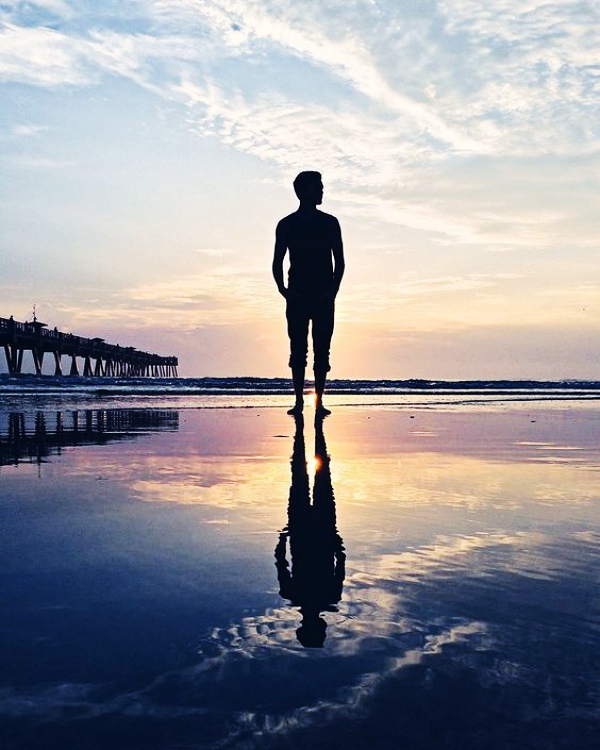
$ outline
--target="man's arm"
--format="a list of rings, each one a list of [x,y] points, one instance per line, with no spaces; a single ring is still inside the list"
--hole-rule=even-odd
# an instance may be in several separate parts
[[[285,236],[285,231],[280,221],[276,229],[276,237],[273,261],[272,266],[272,273],[280,293],[283,297],[287,299],[288,289],[285,287],[284,280],[283,261],[287,250],[287,242]]]
[[[334,271],[332,287],[327,291],[325,296],[330,296],[334,299],[337,294],[345,271],[345,263],[340,224],[336,218],[332,216],[332,227],[331,248],[334,261]]]

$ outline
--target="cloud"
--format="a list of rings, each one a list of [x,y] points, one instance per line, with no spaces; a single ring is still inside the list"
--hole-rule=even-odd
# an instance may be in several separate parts
[[[588,16],[571,3],[543,4],[529,4],[515,13],[513,3],[503,3],[491,10],[481,3],[437,2],[419,17],[406,2],[385,6],[386,12],[378,12],[373,3],[355,2],[347,4],[340,20],[340,3],[331,2],[300,12],[292,2],[191,2],[175,4],[209,25],[212,33],[219,36],[225,48],[251,59],[265,53],[265,44],[321,68],[329,78],[339,78],[404,129],[409,129],[415,138],[423,129],[438,141],[436,149],[476,153],[531,153],[547,147],[561,150],[561,141],[568,140],[568,151],[598,149],[592,135],[596,129],[593,111],[581,111],[577,121],[572,120],[569,104],[578,108],[593,102],[592,94],[599,86],[595,58],[598,26],[589,25],[596,15],[592,9]],[[174,3],[162,3],[163,9],[174,11]]]
[[[438,5],[444,21],[444,37],[462,45],[462,53],[470,68],[469,79],[451,81],[456,102],[466,115],[465,122],[472,127],[491,125],[496,129],[497,150],[530,153],[545,149],[559,153],[597,152],[596,124],[599,78],[596,54],[600,16],[597,9],[590,4],[567,2],[525,2],[517,4],[506,0],[491,5],[471,0],[442,0]]]
[[[224,35],[224,40],[251,48],[259,43],[267,42],[280,48],[285,52],[324,68],[328,75],[338,77],[349,84],[355,91],[391,112],[408,118],[420,129],[426,129],[435,139],[459,149],[481,150],[480,145],[447,125],[441,116],[430,109],[428,102],[418,101],[391,87],[374,63],[369,49],[360,33],[364,26],[363,12],[372,8],[370,3],[354,3],[354,13],[347,14],[346,25],[341,26],[338,20],[332,23],[338,9],[330,6],[326,15],[306,13],[306,8],[299,12],[297,4],[282,2],[267,4],[251,0],[247,2],[202,3],[203,10],[210,4],[209,16],[215,25]],[[232,26],[237,33],[231,34]],[[193,1],[192,7],[199,7]]]
[[[162,94],[165,86],[162,76],[167,72],[159,66],[161,60],[177,66],[183,61],[198,59],[194,39],[182,35],[170,36],[154,36],[146,34],[114,32],[109,29],[91,29],[88,33],[79,35],[44,27],[27,27],[4,23],[0,36],[0,80],[11,81],[49,87],[97,85],[106,74],[115,74],[126,78],[155,93]]]
[[[12,126],[11,135],[16,138],[27,138],[36,136],[48,130],[48,127],[43,125],[31,123],[23,123]]]
[[[63,160],[40,156],[40,157],[23,155],[21,156],[16,156],[9,159],[12,163],[17,165],[26,169],[48,169],[48,170],[69,168],[77,166],[77,162],[70,160]]]
[[[46,307],[52,308],[53,318],[67,316],[74,332],[83,335],[80,326],[117,325],[121,328],[151,328],[176,327],[178,331],[193,331],[210,327],[235,326],[253,321],[253,325],[259,327],[273,319],[273,310],[279,299],[272,281],[268,273],[252,274],[234,262],[199,273],[173,277],[157,282],[142,284],[114,291],[110,295],[104,294],[92,300],[87,297],[66,302],[62,298],[52,303],[44,300]],[[283,321],[283,306],[280,315]]]
[[[49,28],[24,27],[6,23],[0,33],[0,80],[53,87],[60,85],[87,85],[97,82],[99,75],[86,65],[87,42]]]
[[[499,281],[519,278],[519,275],[507,274],[501,274],[495,277],[482,274],[471,274],[465,277],[455,276],[436,277],[427,279],[420,279],[414,278],[414,274],[405,274],[405,279],[394,285],[394,290],[398,295],[410,297],[443,293],[481,290],[495,286]]]
[[[235,250],[218,248],[199,248],[194,251],[199,254],[204,255],[211,257],[220,258],[229,257],[235,255]]]
[[[46,15],[62,18],[70,18],[75,14],[73,9],[68,3],[63,0],[8,0],[2,4],[2,9],[9,17],[30,18],[39,20]]]
[[[183,327],[203,325],[208,322],[212,325],[224,325],[259,319],[271,319],[274,296],[274,285],[267,275],[256,276],[243,271],[235,264],[210,271],[132,288],[126,291],[126,298],[135,303],[154,305],[159,309],[167,307],[171,309],[178,308],[186,313],[186,317],[181,322]]]

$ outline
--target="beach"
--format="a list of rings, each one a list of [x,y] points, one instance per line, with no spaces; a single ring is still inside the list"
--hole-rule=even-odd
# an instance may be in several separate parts
[[[600,627],[598,585],[600,547],[600,403],[576,398],[536,399],[413,397],[331,398],[332,415],[315,427],[312,408],[297,422],[285,413],[286,396],[135,395],[88,392],[74,395],[12,394],[0,406],[1,617],[0,744],[5,750],[231,748],[414,748],[595,748],[600,727]]]

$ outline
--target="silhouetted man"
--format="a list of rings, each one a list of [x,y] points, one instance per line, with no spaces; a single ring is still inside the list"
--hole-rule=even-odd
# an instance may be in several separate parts
[[[334,303],[343,275],[345,267],[340,226],[336,218],[317,209],[323,199],[323,187],[320,172],[306,171],[300,173],[294,181],[294,189],[300,202],[298,210],[282,219],[277,226],[272,272],[279,291],[286,300],[286,313],[288,333],[290,340],[290,361],[295,393],[295,405],[288,413],[296,415],[302,413],[305,372],[307,361],[309,323],[312,323],[316,409],[317,417],[331,413],[323,405],[323,395],[327,373],[330,369],[329,354],[334,325]],[[283,260],[289,251],[288,286],[284,284]]]

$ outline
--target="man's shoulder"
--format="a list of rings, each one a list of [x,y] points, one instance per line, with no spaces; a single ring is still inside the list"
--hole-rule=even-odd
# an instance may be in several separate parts
[[[295,211],[283,217],[279,222],[279,224],[292,222],[298,218],[298,211]]]
[[[295,218],[296,212],[294,212],[284,217],[278,222],[277,227],[277,231],[285,230],[285,228],[289,226],[293,223]]]
[[[321,216],[323,221],[325,221],[329,224],[335,225],[339,225],[339,221],[338,220],[335,216],[322,211],[318,210],[318,214]]]

